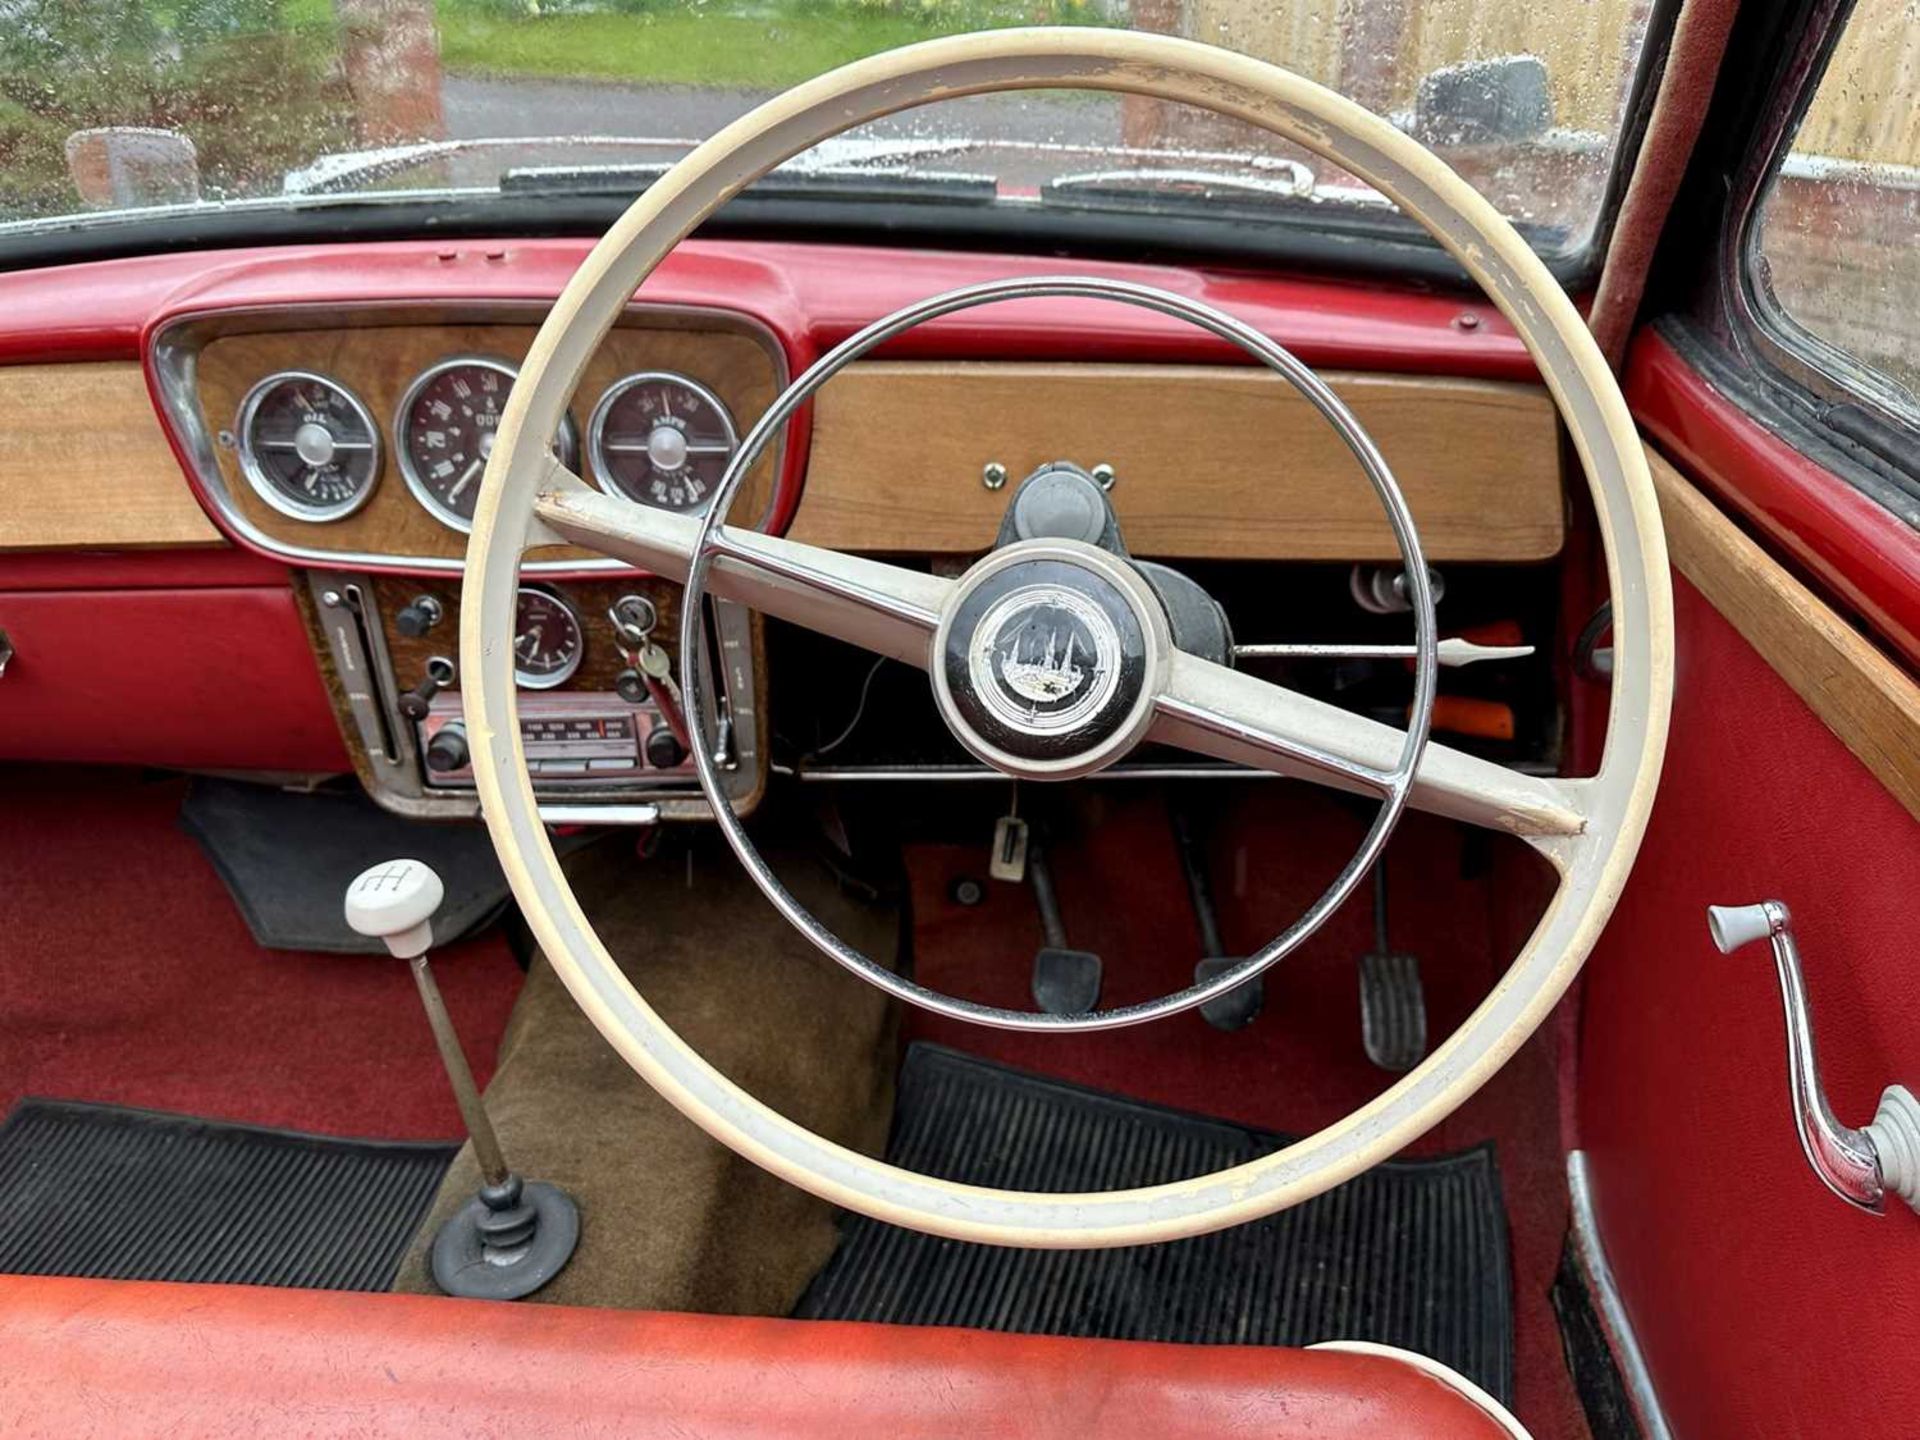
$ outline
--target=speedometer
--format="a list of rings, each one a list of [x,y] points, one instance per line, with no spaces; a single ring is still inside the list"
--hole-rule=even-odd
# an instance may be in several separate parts
[[[596,406],[589,423],[589,449],[595,477],[602,489],[651,506],[695,514],[707,508],[738,443],[734,420],[714,392],[683,376],[660,371],[629,375],[609,388]]]
[[[409,489],[431,513],[455,530],[470,531],[481,478],[517,369],[504,361],[479,357],[454,357],[432,366],[413,381],[399,407],[394,427],[401,469]],[[556,438],[555,450],[564,464],[577,469],[577,439],[570,416],[566,417]]]
[[[584,632],[578,613],[560,596],[543,588],[521,587],[517,594],[513,645],[516,682],[525,689],[550,689],[563,683],[579,669],[584,653]]]
[[[254,491],[275,510],[298,519],[316,522],[339,519],[356,512],[371,496],[379,471],[379,435],[368,411],[358,398],[339,382],[313,372],[289,371],[272,374],[254,385],[243,401],[236,427],[241,470]]]

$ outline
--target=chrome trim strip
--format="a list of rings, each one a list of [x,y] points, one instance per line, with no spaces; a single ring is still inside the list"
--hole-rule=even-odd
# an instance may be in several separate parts
[[[542,803],[537,807],[541,820],[550,825],[632,826],[644,827],[657,825],[661,818],[660,806],[652,804],[615,804],[611,805],[555,803]]]
[[[1580,1264],[1585,1273],[1600,1320],[1646,1440],[1672,1440],[1672,1433],[1666,1422],[1643,1355],[1622,1302],[1601,1241],[1594,1213],[1585,1152],[1577,1149],[1568,1154],[1567,1170],[1571,1207],[1571,1227]]]
[[[551,300],[498,300],[406,300],[249,306],[192,311],[170,318],[154,332],[144,360],[161,403],[162,418],[191,462],[186,474],[196,496],[222,529],[265,554],[293,564],[343,570],[460,575],[465,558],[321,549],[285,541],[259,528],[233,503],[198,396],[197,366],[200,349],[209,341],[226,335],[317,327],[343,329],[374,325],[538,324],[552,307]],[[666,321],[666,328],[696,329],[708,325],[750,335],[761,343],[774,370],[776,391],[790,383],[787,350],[776,331],[750,314],[718,307],[655,303],[628,305],[616,324],[645,329],[649,321]],[[638,573],[617,559],[523,560],[521,573],[556,577]],[[755,523],[764,529],[777,510],[787,458],[787,439],[784,430],[772,447],[776,478],[767,510]]]
[[[804,783],[919,782],[1008,782],[1010,777],[986,765],[951,764],[814,767],[800,768],[780,761],[770,766],[770,774]],[[1129,765],[1123,762],[1083,778],[1093,781],[1120,780],[1187,780],[1194,779],[1281,780],[1290,778],[1271,771],[1227,765]]]

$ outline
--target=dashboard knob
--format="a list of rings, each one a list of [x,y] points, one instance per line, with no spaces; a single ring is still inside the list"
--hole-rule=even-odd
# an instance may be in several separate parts
[[[648,763],[656,769],[675,769],[687,758],[688,752],[668,726],[660,723],[649,734],[645,742],[645,752]]]
[[[399,610],[395,618],[396,627],[403,636],[416,639],[424,636],[437,626],[444,616],[444,608],[438,599],[428,594],[419,594]]]
[[[446,773],[466,768],[470,759],[470,750],[463,722],[454,721],[440,728],[428,743],[426,750],[426,763],[428,768],[437,773]]]

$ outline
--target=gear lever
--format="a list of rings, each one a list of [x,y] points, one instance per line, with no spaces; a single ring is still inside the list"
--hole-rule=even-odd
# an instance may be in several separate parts
[[[526,1182],[509,1169],[428,961],[432,939],[431,918],[443,899],[444,887],[436,872],[418,860],[396,859],[367,869],[348,886],[344,907],[346,922],[359,934],[380,938],[397,958],[408,960],[481,1172],[483,1182],[477,1195],[444,1223],[434,1240],[431,1263],[435,1281],[446,1294],[460,1297],[511,1300],[529,1296],[564,1269],[579,1239],[579,1215],[573,1200],[561,1189],[539,1181]]]

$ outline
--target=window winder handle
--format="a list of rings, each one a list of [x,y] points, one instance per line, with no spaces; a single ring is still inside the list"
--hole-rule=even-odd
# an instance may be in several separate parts
[[[1768,900],[1744,906],[1708,906],[1708,927],[1715,946],[1725,955],[1762,938],[1769,940],[1776,964],[1785,1014],[1790,1093],[1802,1149],[1817,1176],[1833,1192],[1856,1207],[1874,1214],[1884,1213],[1884,1195],[1890,1190],[1912,1207],[1920,1210],[1920,1103],[1905,1085],[1892,1084],[1884,1091],[1874,1120],[1861,1130],[1841,1125],[1833,1114],[1821,1082],[1812,1020],[1789,910],[1782,901]]]

